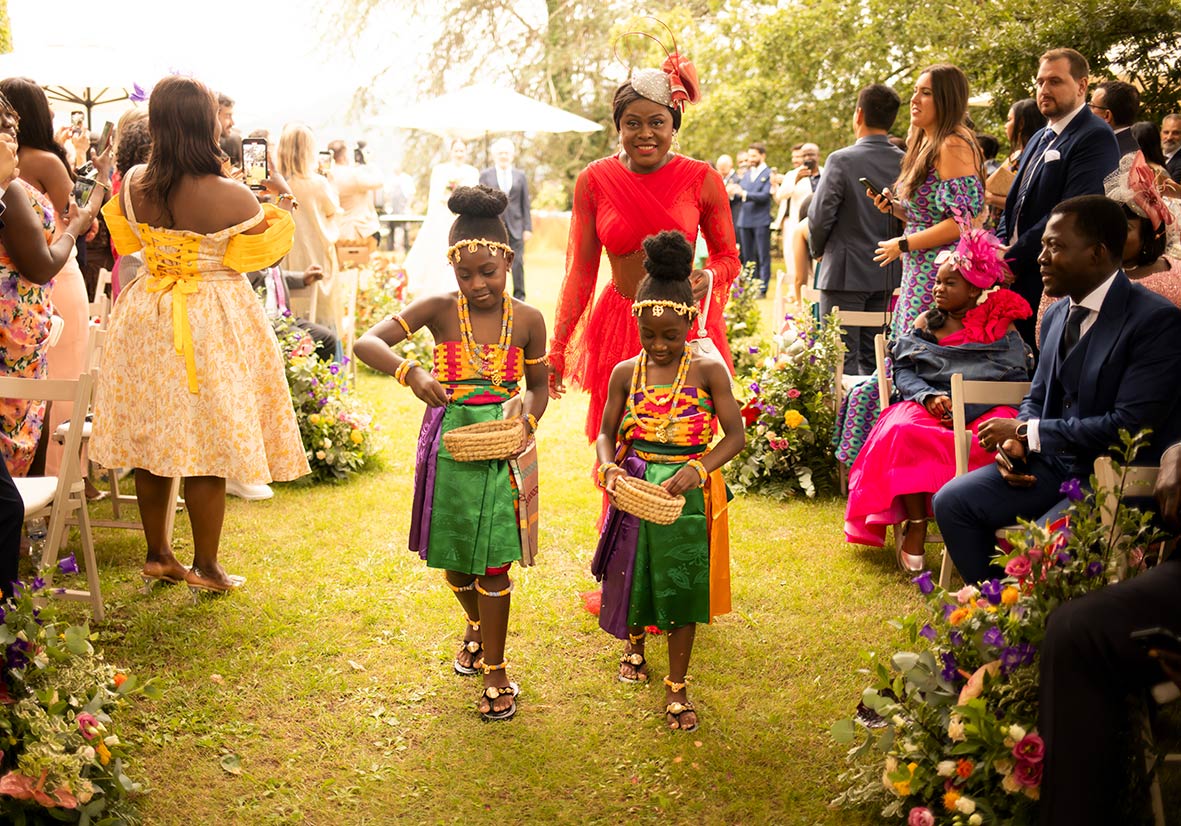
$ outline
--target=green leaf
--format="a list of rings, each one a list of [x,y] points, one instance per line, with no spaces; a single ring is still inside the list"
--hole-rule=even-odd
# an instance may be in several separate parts
[[[242,774],[241,761],[238,755],[231,753],[223,755],[220,760],[220,765],[223,771],[232,775],[239,776]]]
[[[80,626],[70,626],[65,632],[65,643],[66,647],[72,654],[81,655],[89,653],[91,648],[88,629]]]
[[[855,738],[857,733],[855,723],[850,719],[847,718],[836,721],[831,728],[830,732],[832,737],[837,743],[842,744],[851,743]]]

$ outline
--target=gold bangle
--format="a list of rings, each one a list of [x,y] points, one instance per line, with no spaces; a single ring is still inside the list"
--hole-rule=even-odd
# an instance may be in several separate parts
[[[538,426],[538,421],[536,417],[532,414],[526,414],[525,418],[528,423],[531,432],[536,433]]]
[[[408,386],[408,374],[413,368],[421,366],[416,360],[410,359],[405,359],[394,372],[394,377],[402,386]]]
[[[390,318],[399,324],[404,331],[407,338],[410,338],[413,334],[411,329],[405,319],[399,314],[393,313]]]
[[[297,209],[299,205],[298,199],[291,193],[281,193],[276,196],[276,204],[280,204],[285,200],[290,200],[291,204],[292,210]]]
[[[548,353],[538,358],[525,358],[523,363],[527,366],[532,366],[540,364],[548,366],[549,362]]]
[[[709,477],[709,473],[702,462],[697,459],[692,459],[686,462],[686,466],[690,467],[698,473],[700,481],[700,485],[704,486]]]
[[[600,464],[597,470],[597,481],[599,487],[605,489],[606,485],[606,474],[611,469],[618,469],[619,467],[616,463],[611,462]]]

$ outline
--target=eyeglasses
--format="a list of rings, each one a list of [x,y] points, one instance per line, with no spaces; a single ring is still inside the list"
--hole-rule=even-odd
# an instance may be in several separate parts
[[[1093,110],[1108,111],[1112,111],[1107,107],[1098,105],[1092,102],[1090,102],[1086,105]]]

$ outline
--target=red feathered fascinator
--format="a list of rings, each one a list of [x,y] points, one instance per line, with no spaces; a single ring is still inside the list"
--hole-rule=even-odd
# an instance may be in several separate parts
[[[627,32],[616,41],[616,48],[619,41],[629,36],[641,36],[655,41],[665,52],[667,57],[659,69],[642,69],[633,71],[630,80],[632,87],[642,96],[667,107],[683,111],[687,104],[695,104],[701,100],[701,92],[696,70],[692,63],[680,54],[673,34],[670,28],[657,18],[649,18],[661,25],[668,33],[672,43],[671,49],[656,37],[648,33],[639,31]]]

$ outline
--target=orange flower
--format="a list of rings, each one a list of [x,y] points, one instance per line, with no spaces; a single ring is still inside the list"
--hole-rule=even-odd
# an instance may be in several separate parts
[[[116,689],[118,689],[127,681],[127,676],[123,673],[119,672],[114,675],[113,681]]]
[[[961,623],[970,616],[971,609],[964,607],[962,607],[955,610],[949,615],[948,620],[949,623],[954,626]]]
[[[105,766],[109,764],[111,759],[111,753],[105,743],[99,742],[95,749],[96,753],[99,758],[101,764]]]
[[[1020,595],[1018,589],[1012,586],[1009,586],[1004,588],[1001,594],[1001,601],[1003,605],[1010,606],[1016,604]]]
[[[946,792],[943,797],[943,804],[945,809],[950,812],[956,812],[956,804],[961,796],[958,792],[953,789]]]
[[[970,760],[964,759],[960,759],[956,765],[956,772],[959,777],[966,779],[971,775],[974,768],[973,764]]]

